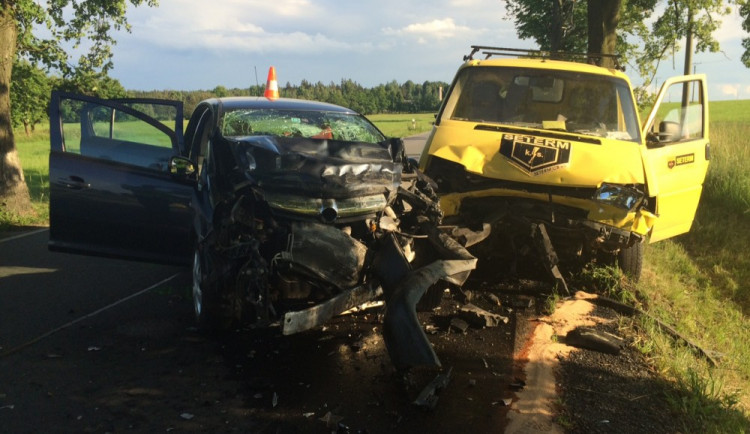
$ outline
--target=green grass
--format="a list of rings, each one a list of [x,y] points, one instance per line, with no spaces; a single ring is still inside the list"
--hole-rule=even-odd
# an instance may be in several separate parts
[[[387,137],[404,137],[421,133],[430,130],[435,119],[433,113],[426,113],[410,114],[379,114],[367,116]]]

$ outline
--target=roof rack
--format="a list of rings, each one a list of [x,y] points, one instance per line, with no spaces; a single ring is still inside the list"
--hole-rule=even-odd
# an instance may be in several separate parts
[[[553,51],[526,49],[471,45],[472,51],[462,59],[465,61],[473,60],[476,53],[480,51],[485,55],[485,59],[495,56],[513,56],[533,58],[574,61],[584,63],[599,63],[602,59],[607,58],[613,59],[616,69],[623,71],[625,70],[621,63],[621,56],[614,54],[590,53],[582,53],[559,51]]]

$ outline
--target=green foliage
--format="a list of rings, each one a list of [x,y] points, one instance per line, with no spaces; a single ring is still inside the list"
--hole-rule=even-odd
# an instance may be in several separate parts
[[[339,83],[324,84],[320,82],[313,84],[303,79],[298,87],[288,83],[279,89],[281,97],[320,101],[344,106],[366,115],[377,113],[413,113],[436,112],[440,103],[440,87],[445,93],[448,88],[448,83],[426,81],[421,84],[408,81],[400,85],[394,81],[371,88],[366,88],[349,79],[344,79]],[[217,86],[213,90],[177,91],[129,91],[126,96],[134,98],[153,98],[183,101],[185,115],[189,115],[200,101],[210,98],[226,96],[263,96],[264,86],[253,86],[248,89],[233,88],[229,90],[223,86]]]
[[[47,106],[52,85],[50,80],[42,69],[36,67],[24,60],[17,60],[14,64],[12,73],[11,90],[12,123],[14,127],[24,126],[25,132],[28,136],[37,124],[47,119]]]
[[[721,381],[710,374],[704,376],[692,369],[688,369],[685,377],[678,380],[678,391],[666,393],[667,401],[675,412],[685,416],[682,421],[687,432],[742,432],[743,427],[747,428],[747,421],[739,410],[735,410],[738,403],[737,393],[724,393],[725,388]],[[728,430],[729,426],[734,429]]]
[[[739,0],[738,3],[740,16],[743,18],[742,27],[745,32],[750,32],[750,1],[746,0]],[[746,38],[743,38],[742,45],[745,50],[741,58],[743,62],[746,67],[750,68],[750,37]]]
[[[684,1],[662,0],[622,0],[617,28],[617,42],[615,52],[623,57],[623,62],[633,64],[643,77],[652,77],[647,80],[647,87],[661,60],[674,51],[679,50],[679,42],[691,31],[696,42],[694,52],[719,51],[719,45],[713,34],[722,22],[716,18],[729,13],[730,9],[723,0],[696,0]],[[572,0],[551,2],[544,0],[509,0],[506,4],[506,9],[514,21],[519,36],[523,39],[532,39],[544,50],[553,49],[552,41],[556,22],[560,22],[562,39],[559,46],[562,51],[585,52],[587,45],[587,2]],[[745,30],[750,31],[750,22],[747,17],[750,10],[746,0],[741,0],[741,13],[745,19]],[[746,50],[750,50],[750,39],[743,41]],[[557,5],[562,18],[555,18]],[[661,14],[654,19],[650,19],[656,10]],[[750,63],[750,51],[746,52],[746,59]]]
[[[157,0],[85,0],[81,1],[69,0],[59,0],[44,2],[37,2],[33,0],[19,0],[14,2],[3,2],[1,7],[15,16],[18,31],[17,44],[17,57],[29,59],[34,65],[39,63],[62,72],[63,76],[68,76],[77,70],[92,72],[96,71],[107,72],[112,66],[112,57],[111,46],[115,44],[113,33],[122,29],[131,30],[126,18],[126,11],[128,3],[134,6],[145,4],[149,6],[157,6]],[[77,48],[85,40],[89,42],[89,50],[78,59],[77,65],[71,65],[69,55],[62,46],[63,41],[72,42]],[[46,32],[38,31],[45,26]]]

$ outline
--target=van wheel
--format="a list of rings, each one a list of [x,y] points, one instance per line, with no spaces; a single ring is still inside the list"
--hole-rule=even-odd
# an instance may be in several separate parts
[[[640,278],[642,270],[644,251],[644,242],[638,242],[629,247],[620,250],[617,255],[618,268],[634,282],[638,282]]]

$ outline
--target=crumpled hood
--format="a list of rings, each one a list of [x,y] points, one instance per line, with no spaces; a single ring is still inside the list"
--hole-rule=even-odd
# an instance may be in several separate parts
[[[319,197],[349,197],[366,194],[384,193],[396,189],[400,182],[402,167],[400,160],[400,149],[393,149],[389,142],[373,143],[342,141],[326,139],[284,138],[265,136],[250,136],[241,138],[228,140],[241,170],[246,170],[258,185],[265,190]],[[254,170],[248,170],[254,165]]]
[[[479,125],[471,131],[471,141],[467,142],[466,122],[443,121],[440,137],[435,135],[429,145],[428,154],[463,165],[467,171],[489,178],[535,184],[583,187],[598,187],[602,182],[626,184],[641,184],[645,182],[639,143],[571,134]]]

